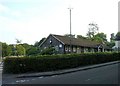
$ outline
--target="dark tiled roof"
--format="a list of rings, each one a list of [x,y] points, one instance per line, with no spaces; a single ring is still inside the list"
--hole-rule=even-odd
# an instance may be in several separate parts
[[[95,41],[93,41],[86,39],[78,38],[80,39],[75,38],[71,38],[66,36],[57,35],[53,35],[53,36],[63,43],[69,45],[70,45],[70,39],[71,41],[71,45],[81,46],[88,47],[97,47],[102,43],[99,43]]]

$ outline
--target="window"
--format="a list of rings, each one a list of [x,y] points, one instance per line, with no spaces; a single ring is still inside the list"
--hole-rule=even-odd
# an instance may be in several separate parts
[[[73,52],[76,52],[76,47],[73,47]]]
[[[52,44],[52,39],[50,39],[49,43]]]
[[[60,44],[59,47],[62,48],[62,44]]]
[[[68,48],[69,47],[65,46],[65,51],[68,51]]]

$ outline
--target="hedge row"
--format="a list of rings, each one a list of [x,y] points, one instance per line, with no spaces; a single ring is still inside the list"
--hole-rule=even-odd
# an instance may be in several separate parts
[[[30,57],[23,57],[19,58],[21,57],[15,58],[6,58],[4,61],[3,73],[18,73],[35,72],[51,71],[58,70],[72,68],[82,66],[95,64],[107,62],[113,61],[120,60],[120,53],[90,53],[86,54],[72,54],[56,55],[48,55],[44,56]]]

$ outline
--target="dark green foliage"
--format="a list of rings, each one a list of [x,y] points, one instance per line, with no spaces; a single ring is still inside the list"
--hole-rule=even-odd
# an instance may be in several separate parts
[[[72,54],[56,55],[43,55],[34,57],[30,57],[16,58],[6,58],[4,61],[4,67],[3,72],[6,73],[20,73],[31,72],[35,72],[52,71],[56,70],[67,69],[77,67],[88,65],[96,64],[101,63],[107,62],[120,60],[120,53],[89,53],[87,54]]]
[[[1,44],[2,48],[2,51],[1,49],[2,53],[2,57],[8,56],[12,54],[12,50],[10,46],[9,45],[5,43],[1,43],[2,45]]]
[[[116,40],[120,40],[120,33],[119,31],[116,35]]]
[[[40,53],[40,52],[37,47],[33,47],[29,48],[26,52],[27,54],[27,56],[36,55],[39,53]]]
[[[43,55],[49,55],[56,54],[58,52],[54,49],[56,48],[51,47],[49,47],[47,48],[42,50],[40,54]]]
[[[81,35],[77,35],[77,38],[79,39],[83,38],[81,39],[88,39],[88,37],[85,37]]]
[[[43,37],[40,41],[36,41],[34,45],[35,47],[39,47],[44,40],[46,40],[45,36],[44,39]]]
[[[115,46],[115,42],[107,42],[107,44],[106,42],[107,46],[109,46],[111,48]]]
[[[39,54],[40,52],[39,47],[35,47],[35,46],[24,43],[25,44],[20,44],[25,48],[26,52],[26,56],[30,56]]]
[[[16,45],[16,55],[18,56],[21,55],[19,56],[24,55],[25,55],[26,50],[25,49],[22,45]]]

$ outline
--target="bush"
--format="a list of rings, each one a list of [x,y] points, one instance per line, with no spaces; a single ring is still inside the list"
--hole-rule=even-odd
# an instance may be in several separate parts
[[[56,54],[58,52],[54,49],[56,48],[51,47],[49,47],[47,48],[42,50],[40,54],[43,55],[49,55]]]
[[[34,72],[38,72],[51,71],[65,69],[77,67],[88,65],[96,64],[101,63],[107,62],[120,60],[120,53],[90,53],[86,54],[71,54],[55,55],[42,55],[34,57],[25,57],[19,58],[21,57],[13,58],[6,58],[4,61],[3,73],[17,73]]]

